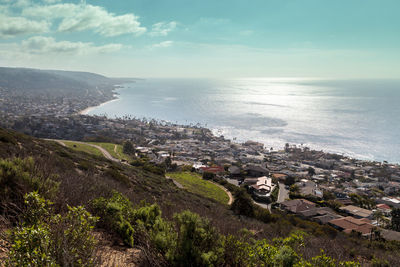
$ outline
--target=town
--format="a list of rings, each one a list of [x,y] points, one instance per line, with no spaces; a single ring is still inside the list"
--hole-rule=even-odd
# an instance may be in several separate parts
[[[113,94],[104,93],[102,97],[86,98],[81,101],[79,97],[69,98],[64,96],[59,102],[50,97],[32,98],[24,96],[4,98],[9,93],[2,95],[3,104],[0,111],[1,125],[35,137],[62,140],[91,141],[122,143],[128,140],[134,144],[135,150],[155,164],[160,164],[170,159],[175,166],[190,166],[196,171],[202,173],[211,173],[235,185],[245,187],[259,205],[269,209],[279,209],[322,224],[326,224],[348,233],[355,233],[367,237],[379,235],[387,240],[400,240],[400,233],[392,230],[400,230],[399,218],[400,198],[400,165],[360,160],[340,155],[311,150],[307,147],[287,144],[282,149],[265,148],[264,144],[253,141],[238,143],[226,139],[222,136],[215,136],[210,130],[197,125],[178,125],[163,121],[127,117],[111,119],[104,116],[94,116],[80,115],[77,111],[114,98]]]

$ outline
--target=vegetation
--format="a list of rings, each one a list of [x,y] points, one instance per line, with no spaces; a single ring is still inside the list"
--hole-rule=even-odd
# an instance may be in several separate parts
[[[274,189],[272,190],[271,195],[271,200],[272,202],[276,202],[278,200],[279,192],[279,185],[277,182],[276,185]]]
[[[108,152],[109,152],[111,156],[117,159],[121,160],[130,161],[131,159],[131,158],[127,153],[123,152],[123,147],[119,144],[108,143],[100,142],[88,142],[91,144],[97,145],[103,148]]]
[[[85,210],[82,206],[76,207],[68,207],[68,211],[63,215],[54,213],[51,207],[53,203],[44,199],[35,191],[25,195],[25,201],[26,209],[23,215],[22,225],[13,229],[10,236],[11,247],[7,264],[13,266],[90,266],[94,263],[92,258],[96,243],[95,239],[91,232],[97,219]]]
[[[123,152],[124,153],[128,155],[133,155],[135,154],[135,150],[134,146],[132,142],[128,140],[124,142],[122,150]]]
[[[87,153],[99,156],[103,156],[103,155],[99,149],[88,144],[78,142],[70,141],[63,141],[65,140],[61,141],[68,147],[78,151],[82,151]]]
[[[392,220],[391,221],[391,225],[392,229],[396,231],[400,231],[400,208],[396,208],[391,211]]]
[[[219,187],[214,184],[202,179],[200,175],[190,172],[177,172],[173,173],[168,173],[167,175],[181,184],[184,188],[190,192],[206,197],[213,199],[221,203],[227,204],[229,200],[229,197],[225,191]]]
[[[85,244],[86,223],[78,220],[73,229],[78,229],[82,239],[70,238],[71,243],[60,236],[71,222],[66,214],[81,214],[70,218],[86,218],[85,212],[71,211],[71,207],[85,207],[93,214],[99,217],[96,231],[103,231],[101,243],[103,247],[103,238],[107,239],[109,250],[123,243],[132,245],[141,253],[133,255],[145,266],[183,266],[185,261],[183,254],[198,259],[197,265],[206,264],[217,266],[268,266],[290,264],[295,260],[297,265],[314,266],[330,266],[345,261],[362,261],[365,265],[400,266],[400,261],[395,252],[400,249],[400,242],[379,240],[365,240],[357,236],[344,234],[330,227],[307,221],[292,215],[282,214],[276,209],[273,214],[255,205],[251,206],[253,213],[252,217],[230,209],[224,204],[185,190],[180,190],[170,181],[163,176],[148,171],[142,166],[128,166],[116,163],[94,155],[64,147],[56,143],[33,138],[0,128],[0,155],[1,167],[0,178],[1,228],[8,228],[16,237],[9,236],[7,241],[13,244],[23,244],[25,240],[31,240],[26,247],[34,248],[48,264],[68,265],[60,262],[58,254],[52,252],[53,248],[67,255],[79,255],[85,261],[89,253],[78,245]],[[42,212],[41,208],[27,209],[24,195],[36,190],[43,198],[55,203],[42,205],[49,212]],[[235,197],[242,189],[216,177],[212,179],[229,189]],[[282,240],[297,235],[298,231],[304,232],[299,246],[290,241],[285,249]],[[12,254],[25,255],[24,248],[9,251],[10,260]],[[56,245],[50,240],[64,240],[59,244],[76,244],[67,246]],[[159,168],[147,160],[142,160],[150,167]],[[79,248],[79,253],[75,254],[74,250],[67,247]],[[97,210],[94,203],[99,199],[105,200],[98,203]],[[245,201],[248,194],[244,191],[242,196]],[[71,263],[76,256],[68,256]],[[119,192],[119,198],[114,197],[115,192]],[[16,259],[22,259],[26,256],[16,256]],[[190,214],[181,215],[184,211]],[[108,214],[119,214],[112,217]],[[1,234],[0,239],[6,239]],[[31,257],[36,255],[29,253]]]

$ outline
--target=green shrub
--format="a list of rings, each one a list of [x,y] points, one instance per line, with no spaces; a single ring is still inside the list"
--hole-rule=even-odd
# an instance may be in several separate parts
[[[56,177],[52,175],[45,175],[36,168],[33,158],[26,158],[24,159],[16,158],[11,160],[7,159],[0,159],[0,213],[8,215],[9,213],[14,215],[24,207],[23,197],[27,192],[34,191],[38,191],[43,196],[50,199],[54,198],[58,190],[59,183],[56,181]]]
[[[91,232],[97,219],[90,214],[82,207],[68,207],[68,212],[63,216],[59,214],[54,214],[50,206],[52,203],[44,199],[36,192],[25,195],[26,210],[23,216],[24,219],[22,227],[17,227],[12,231],[10,236],[11,246],[8,265],[13,266],[89,266],[93,265],[92,255],[96,245],[96,242]]]
[[[92,231],[98,219],[99,218],[94,217],[81,206],[73,207],[68,206],[68,212],[63,216],[56,216],[56,221],[52,228],[52,236],[54,244],[54,255],[58,263],[62,266],[89,266],[93,265],[92,255],[96,245],[96,241],[92,233]]]
[[[206,219],[202,218],[197,214],[187,211],[182,212],[174,215],[174,219],[178,232],[176,248],[172,261],[177,266],[213,266],[218,265],[221,261],[223,253],[223,245],[222,240],[219,235]]]
[[[206,180],[212,180],[214,179],[216,175],[214,173],[208,172],[203,172],[202,178]]]
[[[235,199],[232,204],[231,207],[235,214],[248,216],[249,217],[254,217],[254,206],[253,201],[251,198],[244,189],[239,189],[241,190],[238,190],[234,197]]]
[[[9,254],[8,266],[19,266],[23,267],[28,266],[33,266],[37,267],[44,266],[59,266],[53,256],[53,250],[51,232],[47,224],[37,224],[31,226],[19,227],[14,230],[11,236],[11,248]]]
[[[123,240],[126,245],[133,247],[134,241],[134,229],[130,222],[133,216],[133,208],[131,203],[128,199],[118,192],[114,191],[112,197],[106,198],[101,197],[93,200],[91,206],[95,214],[100,217],[100,224],[101,226],[118,234]]]

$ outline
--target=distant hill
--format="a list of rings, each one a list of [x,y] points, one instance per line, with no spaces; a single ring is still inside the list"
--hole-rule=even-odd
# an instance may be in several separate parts
[[[98,89],[95,87],[101,87],[113,85],[116,82],[111,79],[101,75],[87,72],[64,71],[54,70],[44,70],[24,68],[10,68],[0,67],[0,88],[23,91],[52,91],[54,92],[62,90],[75,91],[75,92],[84,90],[85,91],[89,89]]]

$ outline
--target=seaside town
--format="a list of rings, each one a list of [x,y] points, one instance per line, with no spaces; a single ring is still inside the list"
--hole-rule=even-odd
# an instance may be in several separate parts
[[[400,165],[360,160],[340,155],[316,151],[303,146],[286,144],[283,148],[266,148],[264,144],[253,141],[238,143],[226,139],[222,136],[216,136],[208,129],[198,126],[186,126],[152,120],[128,117],[111,119],[104,116],[89,116],[78,113],[78,109],[83,109],[114,98],[112,93],[102,94],[93,98],[87,97],[81,102],[81,98],[64,96],[58,99],[47,96],[37,97],[8,95],[4,90],[0,90],[1,105],[0,111],[1,127],[10,128],[26,134],[41,138],[63,140],[94,141],[122,143],[128,140],[134,144],[137,153],[144,155],[154,164],[160,164],[169,159],[177,166],[190,166],[199,173],[211,173],[235,185],[244,186],[257,202],[262,206],[269,209],[279,209],[322,224],[326,224],[348,233],[355,233],[368,237],[376,234],[378,229],[381,236],[389,240],[400,240],[400,233],[388,229],[400,215],[391,211],[400,208]]]

